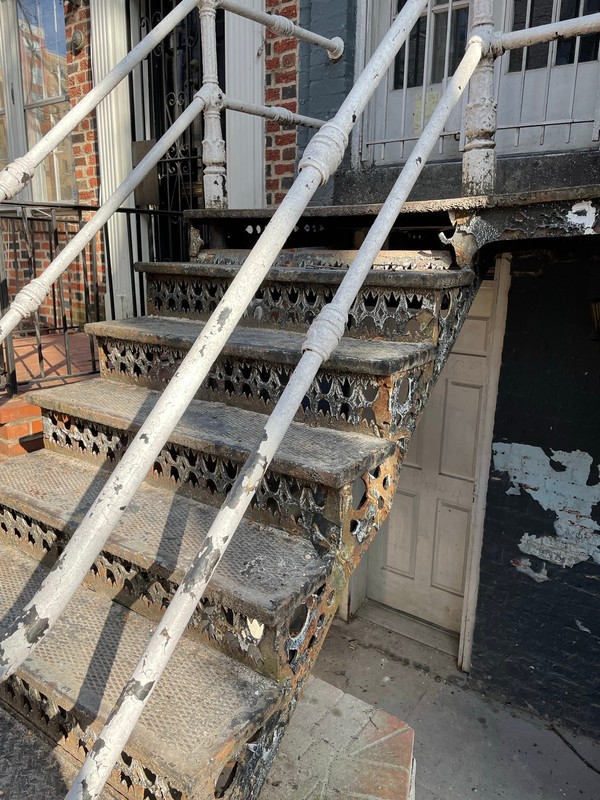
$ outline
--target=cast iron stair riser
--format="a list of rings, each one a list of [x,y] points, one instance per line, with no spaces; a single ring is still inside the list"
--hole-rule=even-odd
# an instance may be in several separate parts
[[[227,764],[237,764],[248,785],[263,779],[264,766],[256,757],[270,752],[273,737],[279,735],[278,724],[287,717],[290,698],[274,683],[200,642],[183,639],[153,694],[111,777],[111,785],[132,800],[148,796],[157,800],[205,800],[223,795],[229,800],[244,800],[257,796],[236,785],[226,796],[214,791]],[[12,678],[0,686],[0,698],[36,727],[49,734],[81,762],[94,741],[152,632],[150,621],[82,586],[52,631]],[[10,614],[32,595],[48,569],[9,545],[0,543],[0,615]]]
[[[276,681],[294,680],[300,666],[306,662],[310,643],[320,642],[323,623],[331,617],[332,593],[340,581],[332,557],[321,557],[307,540],[244,520],[191,620],[189,633]],[[85,580],[88,585],[153,620],[161,618],[216,514],[215,510],[144,483]],[[29,459],[14,460],[0,467],[0,538],[49,565],[55,561],[108,477],[104,471],[50,451],[40,451]],[[39,475],[45,475],[44,485],[40,487]]]
[[[433,344],[378,341],[376,347],[372,342],[345,338],[318,373],[296,416],[296,420],[343,430],[361,431],[396,440],[413,431],[416,419],[424,406],[426,392],[434,370],[435,348]],[[234,331],[199,391],[198,398],[220,402],[263,413],[272,411],[301,356],[304,334],[269,329],[239,328]],[[166,385],[203,328],[203,323],[184,319],[144,317],[119,322],[93,323],[86,326],[86,331],[98,338],[101,374],[105,378],[162,390]]]
[[[352,485],[396,454],[391,441],[352,432],[318,429],[294,423],[288,432],[256,494],[248,513],[249,518],[313,538],[317,547],[329,549],[340,546],[345,522],[352,513]],[[220,507],[239,472],[262,433],[267,416],[215,403],[194,400],[161,452],[148,476],[149,481],[209,504]],[[158,392],[136,386],[104,380],[93,381],[32,393],[29,398],[43,408],[45,444],[47,448],[82,458],[94,464],[113,464],[119,459],[159,396]]]
[[[447,253],[411,253],[401,254],[387,253],[374,265],[350,312],[345,336],[365,339],[382,338],[392,341],[437,341],[439,330],[444,328],[449,309],[460,300],[461,291],[473,283],[473,273],[469,270],[449,269],[450,259]],[[308,250],[289,253],[272,269],[245,313],[240,324],[256,327],[279,327],[287,330],[304,331],[323,307],[331,301],[355,253],[330,254]],[[237,273],[247,251],[227,251],[223,254],[215,251],[203,255],[200,263],[147,263],[137,265],[137,269],[146,275],[149,314],[207,320]]]

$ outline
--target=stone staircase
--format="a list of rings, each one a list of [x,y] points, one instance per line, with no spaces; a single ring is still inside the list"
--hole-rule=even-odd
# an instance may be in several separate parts
[[[128,798],[249,800],[257,797],[286,725],[321,646],[347,581],[390,509],[403,457],[420,413],[468,311],[478,283],[474,271],[456,267],[449,252],[382,250],[352,310],[344,340],[318,375],[195,614],[187,632],[112,775],[111,788]],[[281,254],[200,391],[158,457],[153,468],[61,620],[14,677],[0,687],[0,700],[82,761],[151,635],[153,623],[167,606],[295,366],[308,324],[331,298],[354,254],[350,251],[296,249]],[[244,251],[201,250],[192,264],[144,263],[151,316],[87,326],[99,342],[101,378],[37,392],[31,400],[43,408],[44,450],[0,464],[0,619],[9,618],[32,596],[166,384],[244,261]]]

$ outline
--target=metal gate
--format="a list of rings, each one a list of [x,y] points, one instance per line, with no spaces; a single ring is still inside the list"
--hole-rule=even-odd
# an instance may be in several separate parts
[[[130,77],[134,161],[138,162],[150,146],[166,132],[189,104],[201,81],[201,49],[198,12],[194,9],[160,45],[156,47]],[[188,256],[188,242],[182,216],[184,210],[203,206],[201,150],[202,144],[202,119],[199,115],[158,163],[155,176],[147,181],[136,197],[136,205],[153,206],[163,212],[174,212],[154,216],[152,256],[159,260],[186,260]],[[129,30],[130,46],[134,45],[164,18],[176,4],[176,0],[140,0],[130,5]],[[217,16],[219,79],[224,87],[224,18],[221,10]]]

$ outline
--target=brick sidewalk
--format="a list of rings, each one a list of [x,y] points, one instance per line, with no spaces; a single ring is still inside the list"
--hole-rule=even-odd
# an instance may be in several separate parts
[[[90,348],[90,338],[87,334],[77,331],[67,334],[71,358],[71,371],[76,377],[69,377],[65,342],[62,334],[43,334],[41,353],[43,364],[44,380],[41,379],[40,360],[35,336],[22,336],[14,338],[14,349],[17,380],[20,384],[27,383],[19,387],[19,393],[16,397],[0,396],[0,460],[40,449],[42,442],[42,424],[39,408],[26,401],[24,392],[85,379],[88,375],[77,376],[77,373],[89,373],[94,368]],[[96,364],[97,369],[97,349],[94,341]]]
[[[18,383],[29,382],[29,387],[24,387],[19,391],[69,382],[67,376],[67,357],[63,334],[46,334],[41,337],[42,341],[43,367],[45,377],[54,380],[38,381],[41,376],[40,363],[35,336],[14,337],[14,343],[15,363]],[[68,342],[71,355],[71,373],[90,372],[92,368],[92,360],[90,348],[90,337],[82,332],[75,331],[67,335]]]

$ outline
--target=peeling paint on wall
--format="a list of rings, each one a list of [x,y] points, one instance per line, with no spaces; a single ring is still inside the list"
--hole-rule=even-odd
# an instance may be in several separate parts
[[[545,509],[555,513],[554,529],[555,535],[537,537],[524,532],[518,546],[522,552],[563,567],[571,567],[576,564],[591,559],[600,565],[600,525],[591,518],[593,507],[600,502],[600,485],[598,481],[589,486],[593,461],[589,454],[581,451],[552,451],[552,457],[548,456],[541,448],[517,443],[494,443],[493,448],[494,470],[508,473],[511,483],[507,495],[520,495],[524,490]]]
[[[526,575],[536,582],[541,583],[549,580],[545,563],[542,566],[538,573],[533,568],[530,559],[526,558],[527,559],[516,559],[511,562],[515,567],[517,571]]]
[[[594,228],[596,221],[596,210],[590,201],[586,200],[574,204],[572,208],[567,215],[567,219],[573,226],[583,228],[583,233],[588,235],[595,233]]]

